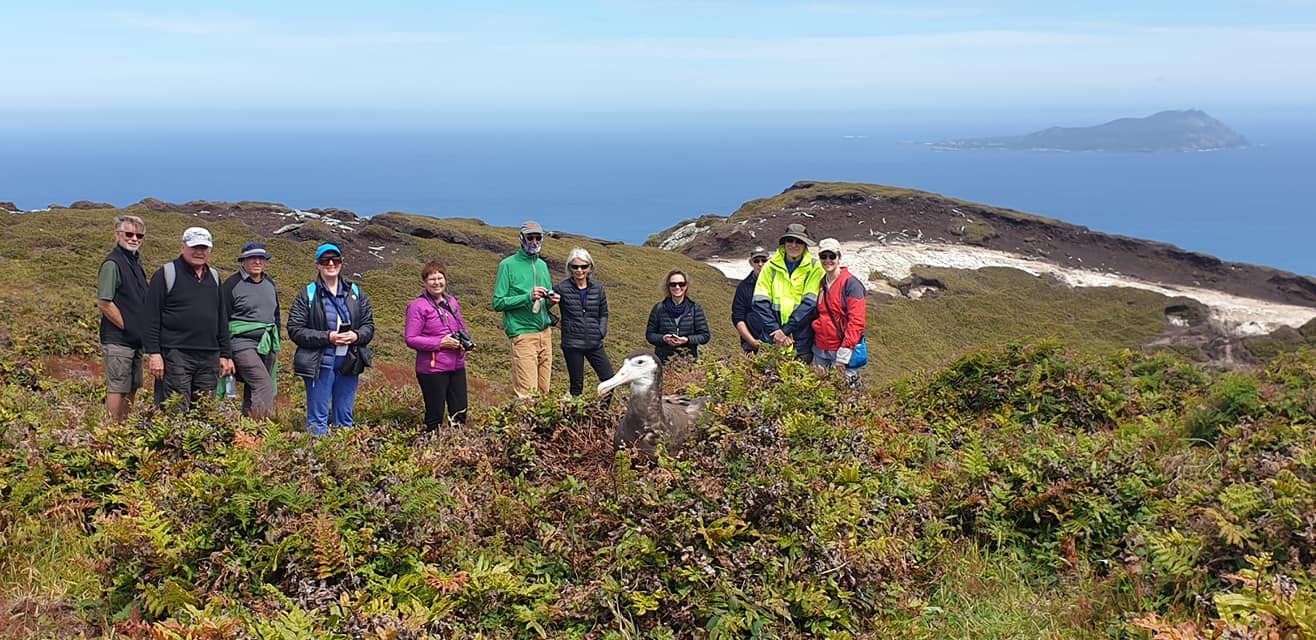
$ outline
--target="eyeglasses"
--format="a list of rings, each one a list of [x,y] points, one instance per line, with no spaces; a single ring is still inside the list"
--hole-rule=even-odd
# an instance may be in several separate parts
[[[783,239],[781,244],[797,244],[802,245],[806,243],[804,241],[797,238],[792,237],[788,237]]]
[[[751,259],[751,264],[763,264],[767,262],[767,258],[761,257],[756,257]]]
[[[541,242],[544,236],[537,234],[531,234],[523,236],[527,241]]]
[[[590,265],[586,264],[569,264],[569,268],[573,270],[586,270],[590,268]]]
[[[324,266],[337,265],[341,265],[343,261],[343,257],[325,257],[327,258],[322,258],[317,261],[318,264]]]
[[[139,233],[121,230],[118,232],[122,234],[127,238],[134,239],[144,239],[146,233]]]
[[[839,258],[839,254],[829,251],[819,252],[819,258],[823,260],[835,260]]]
[[[669,288],[683,288],[687,286],[687,282],[669,282],[668,285]]]

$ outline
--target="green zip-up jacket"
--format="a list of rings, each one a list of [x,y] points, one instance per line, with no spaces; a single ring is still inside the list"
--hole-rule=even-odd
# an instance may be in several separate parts
[[[518,252],[502,260],[498,268],[492,302],[493,310],[503,313],[503,322],[505,333],[509,338],[541,331],[550,326],[549,304],[547,300],[541,303],[539,313],[533,311],[532,289],[537,285],[552,290],[553,284],[546,263],[538,256],[532,256],[519,249]]]

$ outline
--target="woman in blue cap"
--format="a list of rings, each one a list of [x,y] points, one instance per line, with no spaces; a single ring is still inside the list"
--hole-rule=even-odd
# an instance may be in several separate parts
[[[374,334],[373,314],[368,299],[357,285],[342,278],[343,259],[341,250],[335,245],[326,243],[319,246],[316,251],[317,279],[299,292],[289,313],[287,329],[290,339],[298,346],[294,355],[294,373],[303,379],[306,386],[308,431],[317,435],[326,435],[330,424],[345,427],[354,427],[353,410],[359,375],[371,362],[368,345]]]

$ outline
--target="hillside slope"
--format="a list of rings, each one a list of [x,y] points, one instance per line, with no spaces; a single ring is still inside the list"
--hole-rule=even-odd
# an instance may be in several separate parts
[[[748,269],[743,256],[755,245],[772,245],[788,223],[804,222],[814,238],[836,237],[846,246],[844,263],[865,280],[877,299],[879,317],[885,304],[904,308],[903,299],[924,297],[918,306],[956,305],[944,302],[945,293],[957,298],[976,292],[983,294],[981,308],[1009,299],[1013,307],[990,315],[1004,324],[945,309],[946,324],[964,323],[1010,334],[1042,331],[1062,335],[1087,322],[1106,325],[1107,334],[1132,327],[1131,318],[1107,308],[1099,311],[1048,297],[1071,298],[1086,288],[1111,292],[1128,287],[1157,295],[1125,309],[1129,312],[1159,300],[1161,328],[1142,333],[1124,332],[1125,344],[1155,344],[1179,349],[1197,358],[1231,365],[1255,363],[1257,354],[1274,352],[1274,345],[1303,343],[1316,327],[1307,325],[1316,317],[1316,279],[1262,266],[1230,262],[1163,243],[1107,234],[1052,219],[913,190],[866,184],[801,181],[774,197],[750,201],[728,217],[708,216],[680,223],[651,237],[648,244],[677,251],[719,267],[731,277],[741,277]],[[947,278],[929,272],[929,268],[956,273],[949,278],[992,278],[971,273],[996,266],[1017,272],[1011,283],[996,282],[991,289],[948,286]],[[1050,282],[1050,292],[1037,299],[1020,299],[1009,292],[1035,287],[1024,274]],[[1050,323],[1012,320],[1032,315],[1035,307],[1052,307]],[[925,302],[935,296],[942,302]]]
[[[553,230],[544,254],[555,277],[564,277],[562,260],[574,245],[589,249],[598,263],[597,279],[608,288],[613,317],[606,347],[614,359],[641,346],[648,310],[663,294],[659,283],[670,268],[686,269],[695,283],[691,295],[706,307],[714,337],[706,352],[717,358],[739,352],[729,312],[735,282],[744,274],[744,255],[752,245],[772,242],[789,221],[806,221],[815,237],[834,236],[848,243],[846,262],[880,295],[870,296],[869,340],[876,356],[863,375],[877,382],[940,366],[970,350],[1011,340],[1055,336],[1090,354],[1121,348],[1170,348],[1198,360],[1245,367],[1308,342],[1316,330],[1304,321],[1316,315],[1316,284],[1309,278],[1254,265],[1230,263],[1165,244],[1103,234],[1055,220],[906,189],[860,184],[800,182],[778,196],[748,202],[728,218],[713,216],[675,226],[639,247]],[[174,256],[182,228],[205,223],[216,233],[215,264],[229,273],[239,246],[256,239],[268,241],[276,257],[267,269],[281,286],[286,309],[296,289],[314,275],[310,257],[316,243],[333,240],[346,250],[349,272],[359,277],[377,309],[379,365],[367,378],[410,383],[411,353],[402,342],[402,308],[419,292],[418,265],[437,256],[451,265],[450,287],[462,302],[480,348],[472,357],[473,393],[491,399],[505,398],[507,346],[499,316],[488,307],[498,260],[516,249],[516,229],[490,226],[478,220],[388,213],[365,219],[340,209],[298,211],[276,203],[199,201],[177,204],[148,199],[121,210],[90,202],[26,213],[0,212],[11,233],[0,241],[0,304],[25,321],[0,326],[0,343],[34,358],[57,359],[85,375],[98,375],[93,274],[111,241],[111,217],[122,210],[145,217],[150,230],[143,254],[150,270]],[[1200,291],[1227,296],[1245,309],[1287,310],[1287,316],[1226,324]],[[1005,262],[937,262],[935,252],[985,252],[1012,258]],[[1062,272],[1116,276],[1081,288]],[[554,381],[565,391],[565,372],[559,369]]]
[[[148,273],[177,256],[182,229],[195,224],[208,225],[217,240],[212,262],[226,275],[237,269],[236,254],[245,243],[258,240],[268,243],[274,257],[266,270],[280,286],[281,305],[288,310],[298,289],[315,276],[312,254],[320,242],[335,242],[345,250],[345,273],[358,280],[373,304],[378,331],[372,346],[379,355],[368,378],[414,383],[413,353],[403,342],[404,307],[420,292],[420,265],[436,257],[449,264],[449,289],[460,299],[478,347],[469,360],[474,394],[492,399],[510,395],[510,375],[505,370],[510,351],[498,314],[489,307],[498,262],[517,248],[517,229],[490,226],[476,220],[389,213],[364,219],[342,210],[299,212],[277,204],[196,202],[176,205],[150,199],[124,209],[68,208],[0,215],[11,234],[0,240],[0,305],[22,321],[0,325],[0,346],[17,349],[31,358],[59,358],[66,355],[98,356],[95,274],[112,243],[112,219],[120,210],[145,218],[149,235],[142,249]],[[608,289],[611,312],[610,331],[605,345],[614,359],[646,345],[643,332],[651,306],[661,299],[663,278],[671,268],[688,270],[693,284],[691,296],[705,307],[718,337],[706,350],[710,357],[727,356],[739,347],[727,338],[732,289],[718,270],[676,253],[609,242],[551,230],[543,252],[555,279],[564,279],[564,260],[575,245],[589,249],[598,266],[595,277]],[[555,355],[554,391],[566,392],[566,376],[559,353]],[[86,366],[96,367],[97,357],[79,360]],[[300,385],[288,384],[282,387],[296,393]],[[291,349],[283,353],[290,363]]]

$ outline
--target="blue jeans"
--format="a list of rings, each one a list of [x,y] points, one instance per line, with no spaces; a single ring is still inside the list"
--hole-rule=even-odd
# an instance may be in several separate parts
[[[813,360],[813,365],[824,370],[833,369],[836,365],[836,350],[823,350],[815,346],[812,348]],[[858,369],[846,368],[845,371],[846,378],[848,383],[854,385],[859,378]]]
[[[303,378],[306,386],[307,406],[307,430],[316,435],[324,435],[328,433],[328,425],[332,424],[343,427],[354,427],[353,412],[356,392],[360,376],[344,376],[335,372],[346,356],[337,356],[332,358],[325,357],[317,377],[313,378]],[[329,421],[331,403],[333,423]]]

